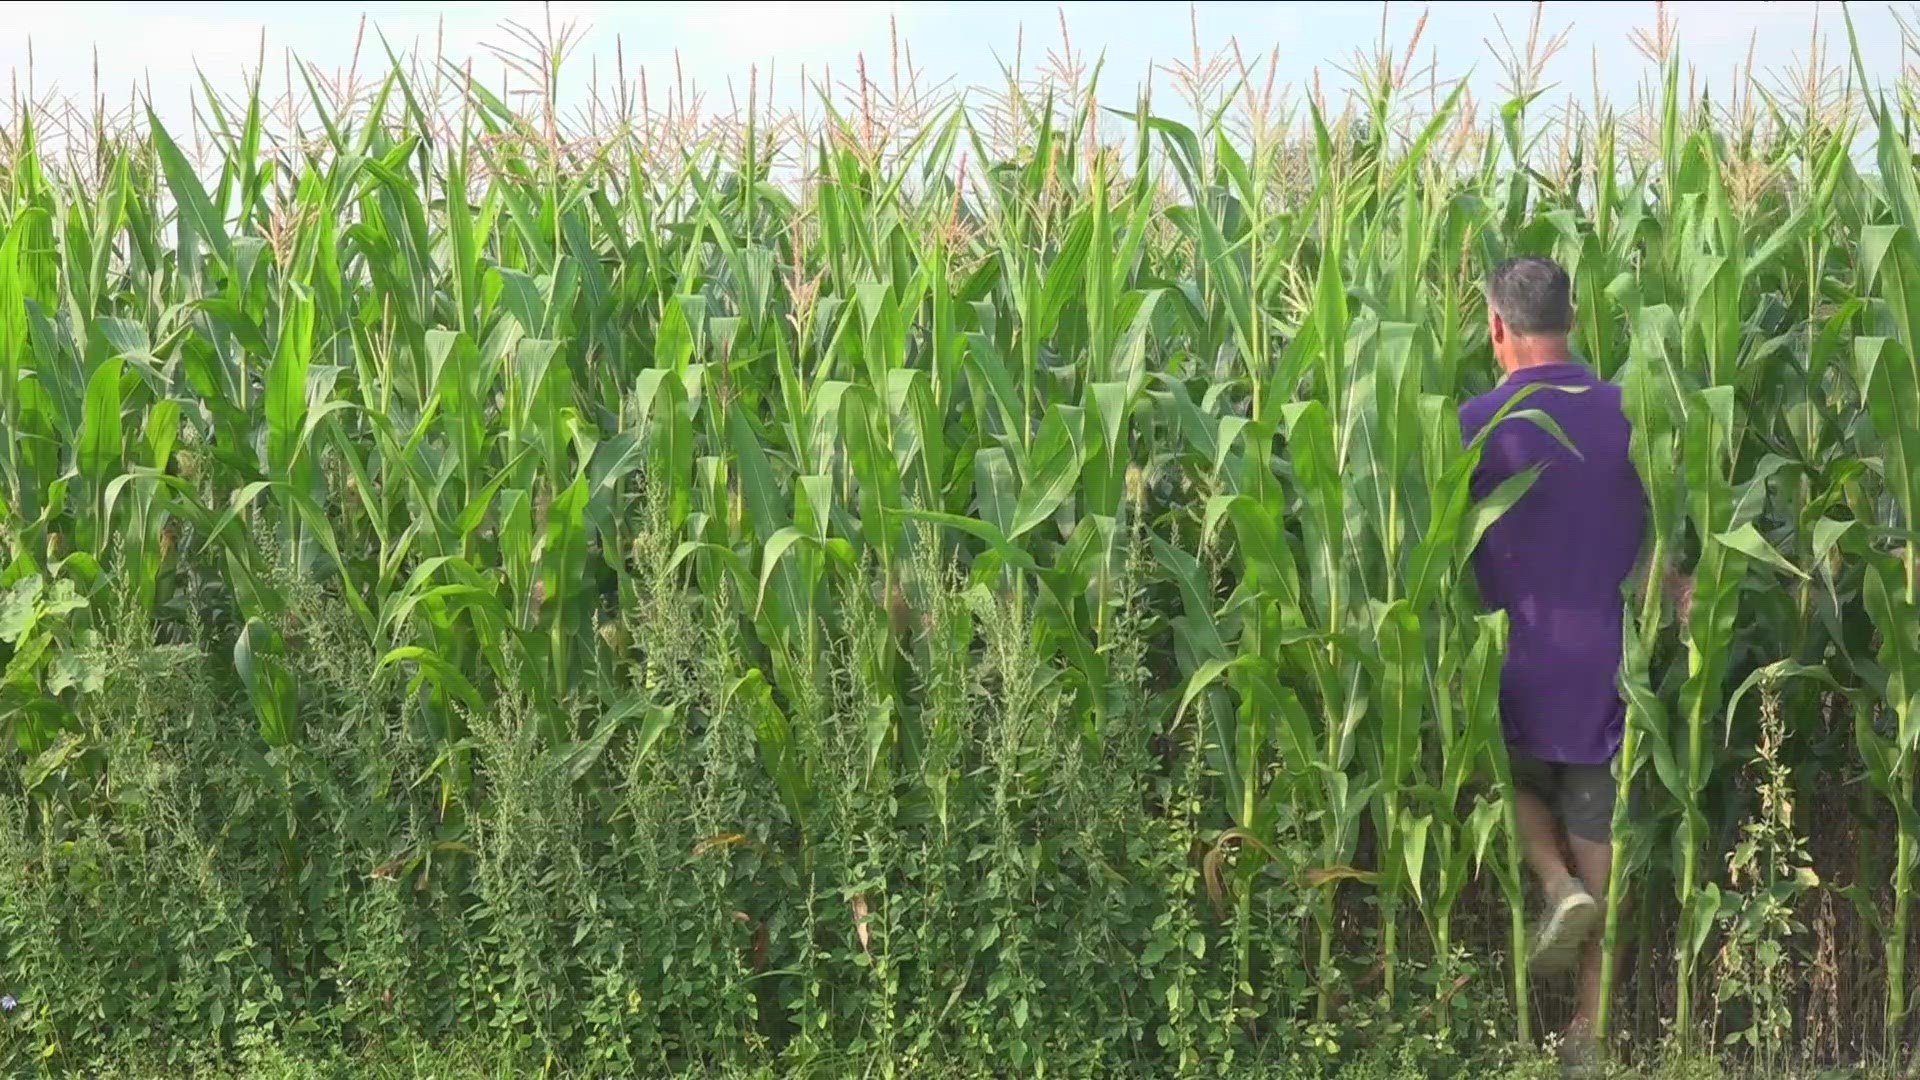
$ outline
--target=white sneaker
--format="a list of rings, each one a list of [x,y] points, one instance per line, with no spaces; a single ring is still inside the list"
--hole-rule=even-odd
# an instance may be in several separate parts
[[[1590,937],[1600,910],[1597,902],[1578,879],[1569,879],[1569,884],[1556,895],[1549,898],[1550,908],[1545,920],[1535,931],[1529,964],[1531,973],[1548,976],[1563,974],[1572,968]]]

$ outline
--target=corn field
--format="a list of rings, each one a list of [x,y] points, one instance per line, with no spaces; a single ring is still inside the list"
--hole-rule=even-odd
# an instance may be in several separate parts
[[[1920,179],[1913,80],[1872,92],[1851,55],[1707,94],[1664,23],[1648,35],[1641,101],[1549,109],[1539,73],[1556,43],[1537,34],[1507,63],[1508,98],[1484,103],[1395,45],[1359,59],[1348,89],[1279,89],[1275,56],[1196,58],[1120,105],[1066,42],[1045,71],[963,97],[923,87],[910,64],[815,85],[801,109],[774,109],[758,81],[730,107],[620,71],[576,109],[561,92],[566,35],[526,33],[509,89],[432,58],[388,54],[338,81],[289,63],[284,88],[200,97],[192,129],[17,97],[0,147],[0,992],[0,1059],[13,1071],[74,1068],[137,1048],[188,1066],[267,1040],[360,1043],[481,1033],[542,1063],[644,1073],[773,1062],[837,1073],[874,1060],[903,1075],[948,1061],[1072,1075],[1206,1075],[1265,1062],[1320,1070],[1409,1039],[1446,1075],[1478,1047],[1539,1041],[1566,1018],[1565,989],[1529,978],[1523,949],[1532,900],[1513,821],[1496,705],[1506,626],[1477,601],[1466,558],[1522,483],[1475,503],[1457,406],[1493,384],[1480,282],[1507,255],[1551,254],[1574,278],[1579,353],[1624,388],[1654,525],[1648,564],[1691,576],[1690,609],[1630,583],[1613,894],[1607,1033],[1629,1053],[1673,1039],[1767,1069],[1810,1060],[1920,1068],[1911,972],[1920,835]]]

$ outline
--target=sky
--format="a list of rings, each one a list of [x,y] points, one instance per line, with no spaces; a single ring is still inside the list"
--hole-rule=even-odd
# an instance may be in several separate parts
[[[1125,101],[1155,65],[1189,57],[1194,24],[1204,53],[1236,40],[1250,58],[1278,47],[1281,83],[1308,82],[1317,67],[1331,86],[1345,82],[1336,69],[1381,35],[1383,5],[1377,2],[1261,3],[1209,2],[858,2],[756,3],[378,3],[361,5],[225,3],[22,3],[0,6],[0,66],[15,86],[36,88],[87,97],[96,72],[110,102],[125,103],[136,85],[151,88],[153,105],[167,123],[184,122],[199,71],[224,93],[238,90],[260,55],[263,31],[270,73],[282,72],[285,50],[326,72],[346,68],[352,57],[361,13],[397,48],[417,42],[429,50],[442,33],[446,56],[476,58],[476,71],[498,70],[485,46],[506,41],[503,22],[577,24],[585,32],[569,71],[583,80],[593,56],[609,71],[617,41],[630,71],[645,65],[651,81],[669,78],[676,62],[714,98],[724,97],[729,78],[740,93],[750,68],[772,69],[782,98],[797,88],[801,68],[849,76],[862,53],[876,72],[884,70],[893,22],[926,80],[962,87],[995,82],[1024,37],[1026,66],[1035,67],[1059,42],[1063,18],[1076,52],[1104,59],[1102,89]],[[1838,2],[1727,3],[1692,0],[1670,4],[1685,58],[1707,82],[1722,86],[1751,50],[1757,70],[1780,73],[1804,62],[1817,12],[1834,62],[1846,62],[1846,39]],[[1543,24],[1549,35],[1567,31],[1566,44],[1545,77],[1585,100],[1596,86],[1619,101],[1629,98],[1647,66],[1628,42],[1631,31],[1654,21],[1653,3],[1592,1],[1546,4]],[[1523,40],[1535,3],[1454,1],[1433,5],[1421,41],[1422,60],[1432,54],[1443,77],[1467,76],[1480,100],[1496,99],[1501,77],[1494,51],[1502,32]],[[1892,78],[1904,63],[1896,11],[1920,27],[1920,4],[1852,3],[1865,65],[1876,80]],[[1388,40],[1402,47],[1428,7],[1399,2],[1384,7]]]

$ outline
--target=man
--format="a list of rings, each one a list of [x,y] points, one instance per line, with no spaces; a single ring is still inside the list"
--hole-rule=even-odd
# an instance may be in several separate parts
[[[1528,418],[1508,416],[1489,433],[1472,487],[1480,499],[1512,475],[1539,468],[1534,484],[1485,534],[1472,559],[1485,604],[1507,612],[1511,629],[1499,703],[1516,789],[1513,794],[1524,853],[1546,892],[1548,913],[1535,935],[1532,970],[1553,975],[1580,963],[1578,1005],[1570,1036],[1590,1034],[1600,1001],[1600,923],[1611,861],[1611,822],[1616,790],[1612,764],[1621,742],[1626,710],[1616,683],[1622,656],[1622,586],[1638,563],[1647,519],[1645,494],[1629,455],[1630,430],[1617,387],[1598,378],[1568,347],[1573,315],[1568,274],[1549,259],[1525,256],[1496,267],[1486,286],[1491,349],[1505,377],[1496,388],[1461,407],[1462,428],[1469,441],[1524,388],[1534,387],[1515,408],[1550,415],[1575,451]],[[1572,865],[1562,855],[1559,830],[1566,832]]]

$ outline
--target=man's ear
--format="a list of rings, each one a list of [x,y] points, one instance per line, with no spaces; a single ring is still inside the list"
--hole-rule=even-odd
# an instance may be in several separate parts
[[[1503,342],[1506,337],[1506,328],[1503,320],[1497,312],[1490,310],[1489,332],[1491,341],[1498,343]]]

